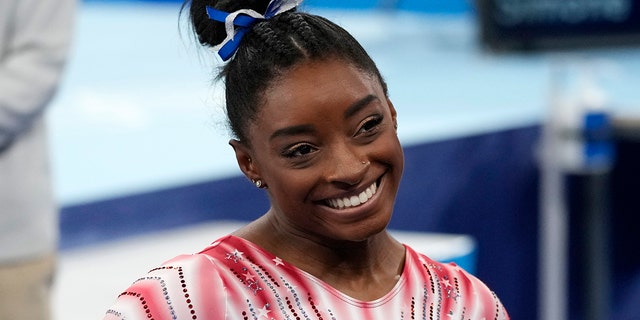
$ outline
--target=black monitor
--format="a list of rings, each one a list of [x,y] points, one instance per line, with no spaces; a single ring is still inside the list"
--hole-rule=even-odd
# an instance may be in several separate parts
[[[640,44],[640,0],[476,0],[480,26],[480,40],[485,48],[496,51],[532,51],[621,46],[634,46]]]

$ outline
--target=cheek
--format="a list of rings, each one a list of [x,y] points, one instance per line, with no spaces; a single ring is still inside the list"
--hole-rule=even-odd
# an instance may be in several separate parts
[[[404,162],[404,157],[403,150],[399,141],[396,135],[386,135],[384,139],[380,139],[376,144],[375,148],[373,151],[375,156],[379,157],[380,161],[394,167],[394,169],[401,171],[403,170]]]
[[[395,151],[397,159],[398,162],[401,167],[401,171],[403,170],[404,164],[404,152],[402,147],[399,141],[396,138],[396,151]]]
[[[296,173],[281,176],[277,178],[277,183],[273,186],[269,186],[268,192],[271,200],[271,205],[291,223],[298,225],[306,223],[304,221],[311,221],[309,214],[312,207],[308,207],[312,204],[307,201],[314,185],[312,179],[313,175],[307,172],[296,172]]]
[[[294,204],[304,200],[311,189],[313,187],[315,175],[308,171],[292,170],[281,170],[272,174],[271,174],[268,181],[269,185],[269,191],[272,197],[282,205]]]

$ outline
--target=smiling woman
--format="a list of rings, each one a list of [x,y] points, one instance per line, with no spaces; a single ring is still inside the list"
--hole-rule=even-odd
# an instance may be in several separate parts
[[[288,234],[301,235],[301,239],[293,239],[297,246],[308,241],[311,246],[332,240],[349,241],[360,241],[380,233],[389,222],[403,167],[403,153],[395,131],[396,112],[386,95],[378,79],[342,60],[329,58],[316,61],[301,62],[284,73],[264,92],[264,102],[256,118],[249,127],[248,134],[249,144],[236,140],[230,141],[236,151],[237,160],[246,176],[264,181],[273,208],[265,216],[274,221],[264,226],[275,225],[285,230],[275,230]],[[273,232],[248,233],[243,237],[261,243],[255,236]]]
[[[397,136],[396,110],[388,97],[386,85],[375,64],[361,46],[348,32],[322,17],[295,11],[300,1],[215,1],[193,0],[189,7],[191,21],[201,44],[215,48],[222,59],[228,61],[221,74],[226,86],[227,113],[235,138],[230,141],[240,168],[247,178],[268,194],[271,206],[262,216],[196,254],[176,257],[137,281],[121,295],[106,315],[106,319],[401,319],[406,317],[426,319],[509,319],[499,300],[482,282],[456,266],[437,263],[394,239],[387,231],[403,170],[403,152]]]

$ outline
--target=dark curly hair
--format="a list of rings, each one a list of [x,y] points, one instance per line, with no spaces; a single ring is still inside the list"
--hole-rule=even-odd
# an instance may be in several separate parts
[[[246,33],[235,54],[223,67],[218,77],[225,81],[226,111],[230,127],[235,137],[244,143],[249,143],[246,133],[249,123],[254,120],[259,110],[264,91],[281,75],[295,65],[309,60],[340,59],[379,79],[385,94],[387,94],[387,86],[377,67],[361,45],[344,29],[323,17],[301,12],[294,9],[257,23]],[[208,6],[227,12],[233,12],[242,9],[252,9],[257,12],[265,13],[269,0],[187,0],[181,9],[189,8],[189,16],[192,28],[201,44],[208,47],[212,47],[222,42],[226,36],[225,24],[210,19],[205,11]]]

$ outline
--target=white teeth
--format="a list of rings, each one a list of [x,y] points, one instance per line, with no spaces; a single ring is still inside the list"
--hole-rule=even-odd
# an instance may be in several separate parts
[[[350,198],[351,206],[357,206],[361,204],[360,200],[358,196],[353,196]]]
[[[341,209],[358,206],[365,203],[374,196],[377,190],[376,182],[364,191],[358,195],[353,195],[355,196],[340,198],[330,199],[325,202],[332,208]]]

